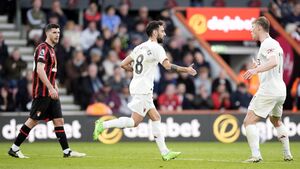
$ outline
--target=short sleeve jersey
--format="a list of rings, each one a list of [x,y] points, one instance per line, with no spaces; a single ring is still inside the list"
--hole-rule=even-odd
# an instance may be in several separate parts
[[[55,81],[57,70],[57,61],[55,52],[53,47],[48,44],[45,42],[43,42],[35,49],[34,56],[33,78],[33,98],[42,97],[46,97],[49,95],[48,90],[45,84],[42,82],[37,73],[37,66],[38,62],[44,63],[45,65],[45,70],[47,77],[51,84],[55,87]]]
[[[283,80],[283,51],[280,45],[277,41],[270,37],[268,37],[262,42],[258,53],[257,60],[258,64],[263,64],[268,61],[269,57],[275,57],[278,62],[277,66],[267,71],[258,74],[259,78],[260,84],[259,88],[256,94],[260,95],[271,96],[286,96],[286,86]]]
[[[167,60],[167,56],[165,51],[163,47],[159,44],[155,42],[149,40],[135,47],[130,56],[134,61],[133,66],[133,78],[130,84],[130,93],[133,94],[151,94],[153,93],[154,81],[154,77],[156,69],[156,68],[159,62],[161,65],[166,58]]]

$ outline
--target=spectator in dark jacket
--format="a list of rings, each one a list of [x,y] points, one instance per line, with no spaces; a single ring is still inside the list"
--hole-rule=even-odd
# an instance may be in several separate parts
[[[240,83],[237,87],[237,89],[236,91],[232,93],[231,98],[232,107],[233,109],[237,109],[241,111],[246,113],[248,106],[251,100],[252,96],[251,94],[247,92],[247,88],[245,84],[244,83]]]

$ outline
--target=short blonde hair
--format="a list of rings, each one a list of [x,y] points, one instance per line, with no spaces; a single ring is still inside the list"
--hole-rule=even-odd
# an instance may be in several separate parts
[[[270,27],[270,23],[268,19],[266,17],[262,16],[263,17],[260,17],[254,20],[253,23],[254,24],[260,25],[264,30],[264,31],[269,32]]]

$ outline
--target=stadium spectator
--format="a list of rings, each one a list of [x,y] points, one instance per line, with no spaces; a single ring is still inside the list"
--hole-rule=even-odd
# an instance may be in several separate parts
[[[18,81],[18,91],[16,95],[16,109],[20,111],[29,111],[31,106],[30,104],[33,98],[32,97],[32,84],[33,80],[32,75],[32,71],[27,69],[25,77]]]
[[[95,42],[97,38],[100,34],[101,33],[97,30],[96,23],[97,22],[90,22],[87,28],[83,30],[80,36],[80,39],[81,45],[84,51],[87,51]]]
[[[111,31],[107,28],[105,28],[101,31],[103,32],[104,46],[104,51],[105,55],[104,55],[105,57],[108,52],[109,51],[111,50],[111,45],[113,37],[113,35]]]
[[[252,98],[252,95],[249,93],[248,92],[247,86],[243,83],[239,83],[237,87],[237,90],[231,94],[231,104],[233,109],[237,109],[242,112],[246,113],[247,111],[247,109]]]
[[[118,55],[119,59],[123,60],[124,58],[125,60],[126,54],[126,53],[124,49],[122,47],[122,43],[120,38],[119,37],[115,37],[112,42],[111,49],[115,51]]]
[[[248,7],[261,7],[262,3],[261,0],[249,0],[248,3]]]
[[[145,32],[145,30],[146,26],[142,23],[144,22],[137,22],[135,26],[135,30],[131,32],[130,37],[131,40],[133,41],[134,38],[139,38],[143,41],[146,41],[147,40],[147,36]]]
[[[104,103],[111,108],[112,112],[115,114],[119,114],[120,112],[119,110],[121,106],[121,100],[117,92],[115,92],[112,88],[109,83],[108,84],[107,82],[103,84],[103,88],[101,88],[100,92],[96,93],[95,94],[93,97],[93,103],[98,102]]]
[[[152,20],[150,16],[149,15],[148,7],[144,6],[140,7],[139,10],[138,15],[135,19],[135,23],[137,23],[142,22],[144,25],[146,27],[148,23]]]
[[[82,110],[85,110],[90,103],[92,103],[93,100],[92,99],[94,94],[100,92],[101,88],[102,90],[103,85],[102,81],[100,79],[97,74],[98,70],[97,65],[92,63],[88,67],[88,76],[84,77],[82,81],[80,83],[79,96],[80,94],[79,100],[78,100],[80,104]]]
[[[8,48],[6,44],[5,43],[4,38],[2,32],[0,32],[0,75],[2,78],[3,74],[3,70],[4,64],[9,55],[8,50]]]
[[[195,39],[191,38],[189,38],[188,37],[187,42],[183,47],[182,52],[184,53],[188,52],[195,53],[196,51],[200,51],[200,50],[199,48],[195,46]]]
[[[101,56],[103,56],[107,55],[108,50],[107,52],[106,49],[104,47],[104,41],[103,37],[99,35],[96,39],[95,43],[89,48],[87,54],[88,52],[90,57],[91,51],[91,50],[95,49],[99,51],[100,53],[101,51]]]
[[[197,69],[198,70],[198,74],[197,75],[194,79],[195,89],[196,87],[196,92],[196,94],[200,94],[201,93],[197,93],[197,91],[201,91],[199,90],[197,90],[198,89],[200,88],[200,86],[204,87],[206,91],[207,91],[209,95],[211,94],[212,82],[210,78],[209,77],[209,69],[208,71],[207,67],[199,67],[201,68]]]
[[[84,27],[86,27],[91,22],[95,22],[97,23],[97,27],[99,26],[101,18],[101,15],[98,9],[98,7],[97,3],[93,2],[91,2],[86,10],[85,9],[84,16]]]
[[[70,36],[65,36],[61,42],[57,46],[56,44],[55,50],[58,57],[57,58],[57,62],[58,60],[57,66],[59,71],[57,73],[57,78],[61,84],[64,84],[66,78],[66,74],[65,65],[68,61],[72,59],[72,55],[75,50],[76,49],[72,46],[71,45],[71,41]]]
[[[134,22],[133,18],[129,15],[129,5],[125,3],[123,3],[119,6],[118,13],[121,20],[121,24],[126,25],[127,29],[130,30],[134,28]]]
[[[213,108],[218,110],[229,109],[231,107],[230,96],[229,92],[226,89],[226,85],[223,83],[219,83],[221,84],[218,84],[216,91],[213,92],[211,96],[212,98],[213,104]]]
[[[192,104],[194,97],[194,95],[187,93],[186,92],[186,88],[185,84],[181,83],[180,82],[177,86],[177,93],[179,100],[179,101],[181,104],[182,109],[184,110],[189,109],[193,109],[193,104]]]
[[[120,66],[115,66],[114,68],[114,72],[113,76],[110,76],[107,81],[110,85],[112,88],[112,90],[117,91],[115,92],[120,93],[122,89],[123,86],[126,85],[126,80],[124,76],[124,73]]]
[[[173,20],[171,18],[171,11],[167,8],[166,8],[162,10],[160,14],[159,19],[160,20],[164,21],[165,25],[166,32],[167,36],[172,36],[173,33],[175,29],[175,26]]]
[[[292,87],[290,92],[291,96],[293,99],[293,112],[297,112],[300,108],[300,77],[297,77],[294,81],[292,85]]]
[[[226,91],[230,93],[232,92],[232,87],[230,81],[227,79],[225,71],[220,71],[219,74],[219,76],[213,80],[212,87],[212,92],[216,91],[218,87],[220,84],[224,84],[226,88]]]
[[[52,16],[56,16],[58,18],[58,22],[61,28],[63,28],[65,25],[68,19],[64,13],[61,7],[60,1],[58,0],[53,0],[52,3],[50,12],[48,14],[48,18],[50,18]]]
[[[167,47],[167,50],[170,54],[174,63],[178,64],[182,64],[181,61],[182,63],[183,55],[182,57],[182,52],[179,47],[178,41],[175,40],[177,39],[171,38],[167,44],[166,49]]]
[[[212,2],[212,6],[217,7],[225,7],[226,6],[226,2],[223,0],[215,0]]]
[[[164,93],[163,93],[158,97],[158,101],[159,109],[162,111],[178,111],[182,110],[181,104],[179,98],[179,97],[176,93],[176,88],[174,84],[168,84]]]
[[[104,81],[106,81],[109,77],[114,75],[114,68],[115,66],[119,66],[121,62],[116,52],[112,50],[110,51],[109,52],[107,58],[103,63],[104,68],[106,73],[104,77],[103,78]]]
[[[271,2],[269,4],[268,9],[273,16],[280,22],[282,22],[282,12],[281,10],[282,0],[271,0]]]
[[[204,67],[206,67],[207,68],[209,73],[211,72],[211,68],[210,63],[206,61],[201,50],[198,50],[193,53],[194,59],[194,66],[196,70],[199,70],[199,68]]]
[[[80,42],[81,38],[80,40],[81,32],[80,27],[76,25],[74,21],[68,21],[66,24],[64,29],[63,32],[64,37],[68,37],[70,40],[70,45],[74,47],[79,47],[81,43]]]
[[[105,71],[103,65],[103,60],[102,53],[98,48],[94,48],[90,51],[90,55],[89,62],[91,64],[96,64],[98,69],[98,73],[97,73],[99,78],[102,80],[104,79],[102,79],[105,74]]]
[[[159,95],[165,91],[167,85],[170,84],[175,84],[173,85],[177,84],[177,75],[172,72],[167,71],[163,71],[163,74],[159,82],[158,89],[158,93]]]
[[[131,115],[132,111],[129,109],[128,104],[132,99],[131,95],[130,97],[129,89],[127,85],[123,85],[121,91],[121,93],[119,95],[121,101],[121,105],[119,111],[120,111],[120,115],[121,114],[130,116],[128,115]]]
[[[28,37],[30,41],[29,44],[34,44],[38,43],[42,35],[43,31],[42,29],[45,27],[46,21],[46,16],[44,12],[43,12],[41,8],[42,4],[42,0],[33,0],[32,3],[33,8],[28,10],[26,14],[27,19],[27,23],[29,27],[28,30]]]
[[[172,34],[172,39],[174,39],[176,41],[177,45],[180,50],[181,52],[183,47],[187,42],[187,41],[183,34],[181,29],[178,27],[174,27],[174,30]]]
[[[121,48],[125,50],[127,50],[129,47],[130,39],[128,31],[128,28],[123,24],[122,23],[119,27],[119,31],[118,32],[117,37],[119,37],[121,41]]]
[[[190,0],[190,6],[195,7],[199,7],[203,6],[203,0]]]
[[[116,34],[118,30],[119,25],[121,24],[121,20],[119,16],[116,14],[116,10],[115,10],[114,6],[111,6],[111,5],[107,7],[105,11],[105,15],[104,13],[103,16],[101,23],[102,29],[107,28],[114,34]]]
[[[26,66],[27,66],[26,62],[22,60],[20,53],[18,48],[15,48],[11,53],[10,57],[7,58],[4,65],[4,71],[6,80],[8,80],[11,87],[12,84],[15,88],[17,83],[17,81],[20,80],[22,71],[25,70]]]
[[[66,77],[65,84],[67,89],[67,93],[74,93],[75,98],[76,96],[75,100],[78,100],[78,88],[80,88],[79,83],[80,78],[81,78],[87,75],[87,71],[88,65],[86,61],[86,59],[82,51],[78,50],[73,53],[72,59],[67,62],[65,66],[66,72]]]
[[[213,107],[213,103],[210,93],[210,91],[206,89],[207,88],[203,85],[201,85],[196,88],[196,93],[198,93],[194,96],[193,103],[193,108],[196,109],[212,109]]]
[[[15,106],[12,94],[9,92],[7,87],[3,86],[0,89],[0,112],[14,111],[15,110]]]
[[[170,9],[178,6],[178,2],[177,4],[176,0],[165,0],[164,5],[165,8]]]
[[[177,78],[177,83],[183,83],[187,86],[188,86],[187,90],[186,92],[193,95],[195,94],[195,87],[194,83],[193,78],[186,73],[180,73],[178,79]]]
[[[293,10],[291,14],[286,16],[283,20],[285,24],[300,22],[300,2],[297,2],[293,8]]]

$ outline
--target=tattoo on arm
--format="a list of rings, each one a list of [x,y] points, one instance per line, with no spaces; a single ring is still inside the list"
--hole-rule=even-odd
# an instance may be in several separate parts
[[[171,64],[171,71],[176,71],[177,73],[178,69],[178,66],[173,64]]]

